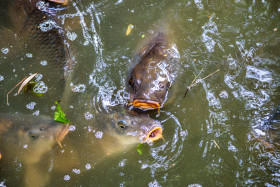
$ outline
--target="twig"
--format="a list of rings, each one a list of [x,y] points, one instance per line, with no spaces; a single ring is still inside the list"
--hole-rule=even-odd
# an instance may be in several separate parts
[[[203,67],[200,72],[194,79],[190,85],[191,86],[188,86],[183,98],[185,98],[186,95],[192,86],[192,85],[196,80],[203,70]]]
[[[8,95],[21,83],[29,77],[27,76],[21,80],[18,84],[7,93],[7,105],[9,105],[8,100]]]
[[[211,76],[221,70],[219,69],[214,72],[203,78],[191,86],[194,86],[199,83],[206,79],[207,78]]]
[[[197,84],[201,82],[207,78],[211,76],[221,70],[219,69],[214,72],[201,79],[195,83],[193,85],[193,83],[188,87],[186,92],[183,98],[185,97],[187,93],[190,89],[190,88],[195,86]],[[197,78],[196,76],[195,80]]]
[[[20,87],[17,93],[18,94],[19,94],[23,87],[34,77],[39,73],[34,73],[36,74],[33,74],[24,80],[24,81]]]
[[[202,73],[203,69],[203,67],[199,73],[192,82],[190,86],[188,87],[192,87],[193,84],[201,73]]]
[[[220,149],[220,148],[216,141],[214,140],[212,140],[218,149]]]

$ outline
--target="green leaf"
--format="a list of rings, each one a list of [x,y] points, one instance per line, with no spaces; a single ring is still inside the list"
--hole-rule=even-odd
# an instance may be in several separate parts
[[[61,108],[57,101],[55,102],[56,106],[57,104],[56,109],[57,110],[54,114],[54,120],[62,123],[70,123],[70,122],[67,118],[66,120],[65,114],[66,113],[62,112]]]
[[[142,150],[143,144],[139,144],[137,147],[137,151],[139,154],[140,155],[144,154],[142,152]]]
[[[22,92],[29,92],[39,97],[45,96],[44,95],[47,91],[47,86],[41,81],[38,82],[32,81],[29,82],[25,84],[27,85],[24,86],[22,90],[24,91]]]

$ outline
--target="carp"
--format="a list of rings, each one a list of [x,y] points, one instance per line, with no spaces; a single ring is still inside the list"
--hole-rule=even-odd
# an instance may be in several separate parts
[[[280,104],[275,110],[273,114],[272,114],[270,118],[266,123],[267,128],[268,126],[267,133],[267,139],[269,139],[269,142],[273,144],[279,149],[280,147],[280,115]]]
[[[124,107],[114,107],[112,112],[108,113],[107,120],[101,115],[97,116],[97,122],[96,126],[99,127],[101,126],[97,124],[101,124],[102,128],[104,128],[105,132],[118,142],[118,144],[123,145],[135,144],[144,143],[149,143],[157,140],[162,138],[162,127],[159,121],[153,119],[148,116],[148,114],[131,111]],[[100,123],[102,119],[103,123]]]
[[[55,157],[54,163],[54,167],[56,167],[56,171],[60,171],[61,174],[69,173],[75,168],[79,168],[81,173],[87,172],[84,166],[88,164],[92,167],[94,167],[101,163],[106,159],[108,159],[114,155],[120,154],[127,151],[136,151],[136,147],[138,144],[155,142],[161,138],[163,138],[162,133],[163,130],[160,122],[151,118],[146,113],[138,113],[129,110],[125,107],[121,106],[115,106],[110,108],[107,112],[97,113],[94,118],[87,119],[88,126],[85,128],[81,128],[82,132],[76,132],[78,129],[69,135],[63,146],[64,152]],[[77,119],[76,123],[81,123],[86,124],[86,122],[81,122],[81,119]]]
[[[134,58],[135,65],[132,69],[129,75],[129,79],[128,83],[130,87],[130,101],[129,105],[145,110],[156,109],[160,109],[166,101],[168,92],[171,87],[174,77],[173,72],[175,68],[176,64],[176,60],[178,60],[179,56],[178,50],[177,50],[175,45],[173,45],[167,40],[167,36],[162,32],[158,32],[140,51]]]
[[[280,125],[280,105],[278,105],[274,111],[270,114],[269,118],[264,120],[264,124],[260,129],[256,129],[256,131],[261,131],[265,132],[261,134],[252,133],[252,136],[259,142],[264,146],[264,148],[272,152],[277,151],[280,149]]]
[[[57,16],[59,9],[54,6],[54,3],[36,0],[15,0],[10,2],[8,8],[8,19],[10,20],[9,24],[5,26],[9,31],[13,33],[14,38],[12,39],[16,41],[14,50],[23,52],[30,56],[31,59],[27,62],[23,61],[22,63],[17,62],[17,67],[23,66],[21,67],[31,72],[39,72],[43,77],[42,81],[46,84],[49,92],[53,92],[55,89],[62,92],[65,83],[64,78],[64,70],[71,59],[67,42],[65,38],[65,32]],[[2,33],[2,38],[3,37],[11,33]],[[50,72],[52,73],[50,77]],[[60,86],[53,86],[58,85]]]
[[[47,171],[42,173],[37,171],[42,171],[36,168],[41,161],[43,156],[53,148],[57,144],[55,143],[61,144],[60,143],[68,133],[68,125],[67,125],[53,121],[54,120],[50,118],[45,116],[38,116],[19,114],[0,114],[0,150],[2,157],[0,161],[0,172],[3,174],[11,169],[11,164],[15,162],[19,162],[22,166],[24,170],[24,180],[26,186],[34,186],[39,185],[38,181],[44,182],[43,181],[47,180]],[[39,180],[35,183],[32,183],[36,180]]]

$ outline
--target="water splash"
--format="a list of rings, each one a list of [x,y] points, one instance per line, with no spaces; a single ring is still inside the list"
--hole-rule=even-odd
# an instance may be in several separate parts
[[[165,111],[161,111],[161,117],[165,116],[164,117],[164,118],[161,122],[163,126],[167,125],[171,126],[173,123],[172,137],[171,137],[163,144],[157,147],[151,147],[150,150],[151,156],[152,156],[154,160],[150,161],[146,160],[142,162],[141,170],[142,169],[150,168],[152,176],[154,177],[155,176],[157,172],[166,171],[173,167],[177,160],[178,159],[182,156],[181,153],[183,149],[183,143],[187,136],[188,135],[187,130],[183,130],[179,121],[177,117],[171,113]]]

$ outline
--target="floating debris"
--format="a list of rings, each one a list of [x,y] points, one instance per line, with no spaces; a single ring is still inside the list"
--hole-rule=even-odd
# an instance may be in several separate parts
[[[135,26],[131,24],[129,25],[128,25],[126,33],[126,37],[127,36],[130,34],[134,27]]]
[[[183,98],[185,98],[185,97],[187,93],[190,89],[191,87],[194,83],[203,70],[203,67],[197,76],[196,76],[190,85],[191,86],[188,86]],[[196,60],[195,58],[194,60]]]
[[[23,88],[23,92],[30,92],[35,95],[39,97],[45,96],[43,95],[47,92],[48,88],[43,81],[36,82],[34,81],[30,81],[30,82],[26,84]]]
[[[220,69],[219,69],[203,78],[197,81],[196,80],[198,76],[199,76],[203,69],[200,71],[200,72],[195,78],[192,82],[190,86],[188,86],[183,98],[185,98],[186,95],[190,89],[199,83],[211,76],[220,71]]]
[[[67,118],[66,120],[65,114],[66,113],[62,112],[61,108],[58,102],[56,100],[55,104],[57,105],[56,108],[57,111],[54,113],[54,120],[59,122],[67,124],[67,123],[71,123],[70,122]]]
[[[215,140],[212,140],[218,149],[220,149],[220,147]]]
[[[39,73],[34,73],[36,74],[33,74],[25,79],[21,85],[17,93],[18,95],[20,92],[27,83]]]
[[[140,155],[144,154],[142,152],[142,150],[143,144],[139,144],[137,147],[137,151],[139,154]]]
[[[9,94],[21,83],[28,78],[27,77],[27,76],[24,78],[15,86],[7,93],[7,105],[9,105],[8,98]]]

